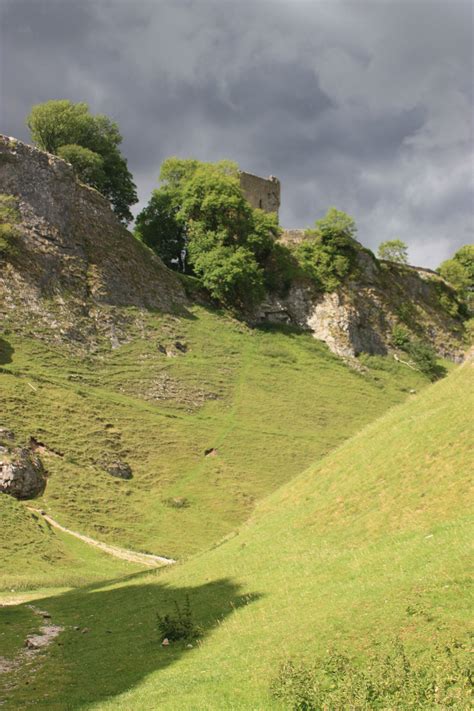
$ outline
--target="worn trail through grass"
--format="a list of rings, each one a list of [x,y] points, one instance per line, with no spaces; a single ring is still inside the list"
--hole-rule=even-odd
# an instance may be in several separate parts
[[[156,555],[143,553],[107,544],[63,526],[49,515],[41,512],[41,510],[28,507],[30,511],[41,514],[46,522],[55,528],[65,533],[75,537],[89,545],[95,547],[108,554],[118,558],[132,562],[154,567],[164,565],[170,565],[176,562],[174,559]]]

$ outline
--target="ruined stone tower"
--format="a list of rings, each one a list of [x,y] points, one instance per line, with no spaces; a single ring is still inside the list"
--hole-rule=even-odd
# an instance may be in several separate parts
[[[264,178],[245,172],[240,172],[240,184],[245,197],[254,208],[259,208],[267,212],[271,212],[276,213],[277,217],[280,205],[280,181],[272,175],[268,178]]]

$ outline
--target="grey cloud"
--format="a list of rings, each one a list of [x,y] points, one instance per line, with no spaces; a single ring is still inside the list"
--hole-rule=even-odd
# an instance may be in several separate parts
[[[27,140],[24,118],[33,103],[59,97],[88,101],[93,111],[106,112],[119,122],[124,139],[123,148],[136,179],[142,204],[147,201],[164,157],[175,154],[210,160],[227,157],[237,160],[244,169],[263,174],[277,174],[282,181],[282,223],[288,226],[306,226],[333,204],[355,215],[361,241],[373,248],[382,240],[397,236],[408,241],[412,259],[433,267],[472,237],[472,4],[463,0],[365,0],[351,1],[257,0],[235,3],[228,0],[83,0],[1,0],[1,130]]]

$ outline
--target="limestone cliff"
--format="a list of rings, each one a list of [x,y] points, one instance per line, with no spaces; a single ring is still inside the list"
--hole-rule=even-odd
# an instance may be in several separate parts
[[[163,265],[160,259],[140,243],[118,222],[107,201],[96,191],[80,183],[75,177],[71,166],[63,160],[11,138],[0,136],[0,196],[15,218],[0,247],[0,313],[4,327],[9,324],[36,336],[90,346],[102,337],[116,344],[124,335],[128,321],[139,319],[141,310],[179,311],[185,303],[185,295],[178,278]]]
[[[455,313],[458,306],[452,288],[433,271],[378,260],[367,250],[361,248],[357,254],[357,262],[348,279],[333,293],[320,293],[310,281],[299,280],[293,283],[287,294],[280,296],[270,295],[258,308],[252,317],[255,322],[268,321],[293,324],[312,331],[315,337],[326,342],[333,352],[343,357],[353,357],[363,352],[384,355],[393,348],[392,339],[394,325],[402,325],[415,335],[430,343],[439,355],[454,360],[462,360],[465,346],[462,339],[463,329],[461,318]]]

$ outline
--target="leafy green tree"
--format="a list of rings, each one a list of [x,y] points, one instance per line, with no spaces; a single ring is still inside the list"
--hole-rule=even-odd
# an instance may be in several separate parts
[[[135,233],[137,237],[158,254],[168,267],[174,268],[178,262],[182,251],[185,247],[186,233],[185,225],[182,220],[178,219],[179,205],[177,193],[168,187],[153,191],[149,204],[137,216],[135,227]]]
[[[155,249],[168,264],[175,263],[184,244],[188,251],[188,263],[212,295],[225,305],[245,308],[262,298],[264,281],[264,264],[274,246],[275,238],[279,233],[276,216],[253,209],[242,194],[237,165],[232,162],[205,163],[190,159],[169,158],[163,163],[160,174],[163,187],[154,191],[149,204],[137,218],[137,235]]]
[[[379,245],[378,252],[379,259],[395,262],[402,264],[408,264],[408,246],[401,240],[395,239],[383,242]]]
[[[129,207],[137,201],[136,188],[126,162],[119,149],[122,139],[117,124],[104,115],[92,115],[86,102],[73,103],[68,100],[51,100],[33,107],[27,119],[33,141],[42,149],[65,158],[71,162],[80,179],[98,190],[110,201],[115,212],[124,223],[133,219]]]
[[[472,284],[468,272],[461,262],[458,261],[454,258],[443,261],[438,270],[439,274],[457,290],[462,293]]]
[[[334,291],[350,271],[355,249],[355,242],[356,228],[355,221],[349,215],[332,207],[327,211],[326,215],[315,223],[315,229],[306,231],[305,239],[295,250],[296,257],[303,271],[311,277],[323,291]]]
[[[474,245],[472,244],[462,246],[455,254],[453,258],[457,261],[464,267],[467,273],[470,280],[471,286],[474,286]]]
[[[100,191],[106,179],[104,169],[104,160],[99,154],[92,151],[77,144],[67,144],[59,147],[57,152],[58,156],[71,163],[77,175],[81,181],[95,188]]]
[[[438,273],[456,289],[464,299],[467,299],[474,289],[474,245],[465,245],[458,250],[451,259],[445,260],[438,269]]]

